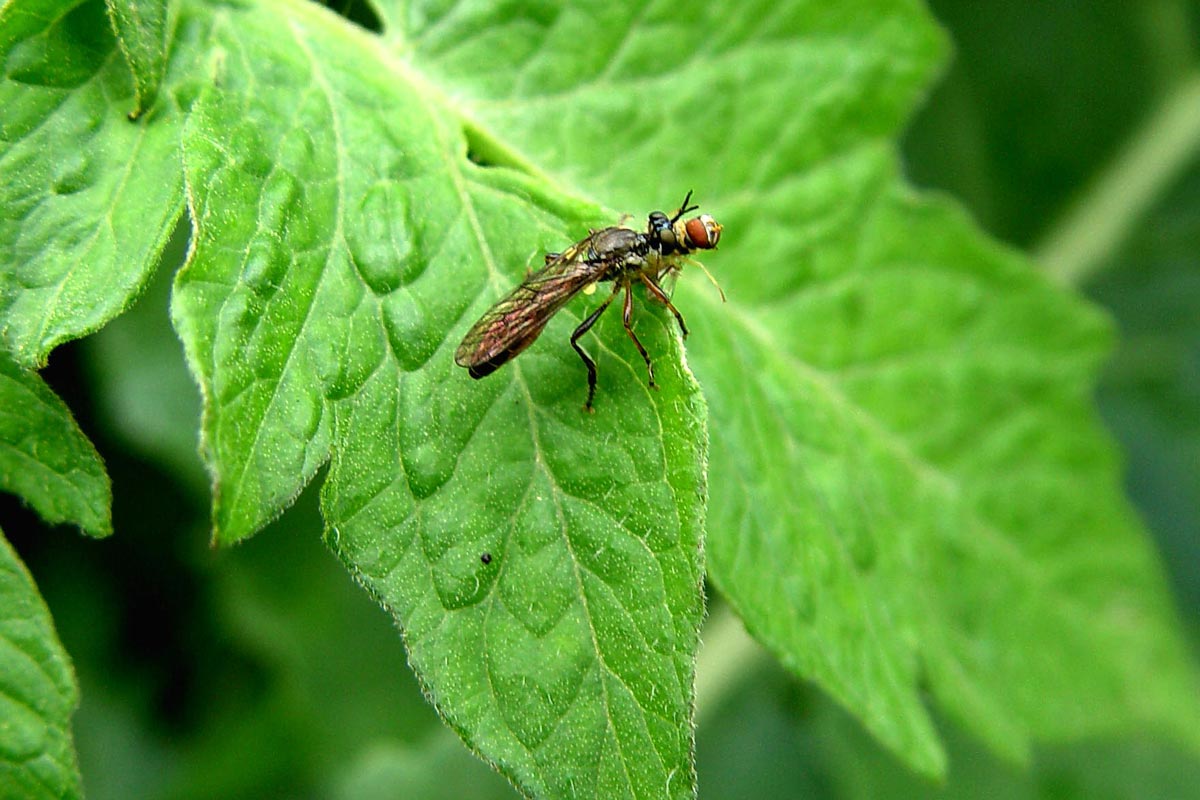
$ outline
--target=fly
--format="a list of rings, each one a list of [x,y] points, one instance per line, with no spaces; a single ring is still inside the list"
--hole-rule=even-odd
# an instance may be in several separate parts
[[[679,271],[691,252],[716,248],[723,228],[707,213],[684,221],[683,216],[699,207],[689,205],[691,191],[673,217],[657,210],[649,215],[645,233],[617,225],[590,232],[588,236],[559,253],[546,254],[544,267],[530,276],[488,310],[469,331],[455,352],[455,363],[466,368],[472,378],[479,379],[489,375],[533,343],[549,321],[574,295],[600,282],[613,282],[613,292],[573,332],[569,341],[584,363],[588,374],[588,392],[585,409],[592,412],[596,383],[596,364],[578,343],[613,301],[618,293],[624,291],[623,316],[624,328],[646,364],[650,387],[656,388],[651,358],[632,329],[632,285],[641,282],[651,296],[667,307],[674,316],[685,339],[688,333],[684,319],[660,284],[663,278]]]

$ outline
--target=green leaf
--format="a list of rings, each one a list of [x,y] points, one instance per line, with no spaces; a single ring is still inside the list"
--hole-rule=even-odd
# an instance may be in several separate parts
[[[1200,745],[1200,691],[1151,550],[1120,492],[1116,459],[1091,406],[1091,377],[1109,345],[1109,327],[1099,315],[1036,275],[1025,260],[990,243],[946,203],[913,197],[901,188],[889,150],[866,148],[795,185],[792,203],[807,210],[783,262],[797,265],[782,276],[740,254],[729,309],[685,297],[698,323],[691,352],[713,413],[712,506],[707,546],[711,575],[755,634],[789,667],[826,687],[888,745],[930,775],[943,770],[942,750],[920,700],[925,685],[943,708],[1004,755],[1023,760],[1033,739],[1054,741],[1148,724]]]
[[[153,105],[166,69],[167,60],[169,0],[106,0],[106,5],[118,43],[132,73],[136,89],[137,105],[130,113],[131,120],[139,117]]]
[[[838,787],[836,796],[845,800],[928,800],[932,798],[995,800],[1173,800],[1193,796],[1200,776],[1200,761],[1190,754],[1156,738],[1144,735],[1088,737],[1069,744],[1039,745],[1032,763],[1018,767],[981,748],[978,741],[944,718],[938,720],[953,767],[945,782],[936,784],[905,769],[828,702],[815,701],[800,724],[802,732],[813,742],[821,757],[816,765],[828,783]]]
[[[179,85],[160,111],[131,123],[124,114],[134,106],[133,85],[99,0],[71,3],[54,0],[16,0],[0,7],[0,58],[6,66],[0,84],[0,173],[6,176],[0,188],[0,341],[23,367],[41,366],[54,346],[97,329],[129,305],[147,279],[158,254],[183,207],[179,150]],[[177,36],[177,62],[186,60],[188,31]]]
[[[73,523],[92,536],[106,536],[112,533],[111,508],[112,499],[110,482],[98,453],[79,429],[66,406],[37,375],[16,365],[7,355],[0,353],[0,489],[17,495],[30,504],[50,524]]]
[[[733,302],[713,309],[710,292],[681,283],[678,303],[693,323],[688,352],[713,407],[711,574],[757,634],[785,664],[831,691],[893,749],[923,771],[940,775],[945,759],[917,692],[922,674],[940,701],[1003,754],[1023,758],[1029,741],[1154,721],[1196,744],[1197,714],[1195,673],[1180,642],[1155,564],[1119,493],[1114,459],[1089,407],[1088,388],[1108,341],[1106,325],[1072,299],[1041,284],[1025,263],[996,249],[952,211],[904,195],[883,138],[893,137],[942,56],[941,41],[918,6],[905,3],[865,3],[852,15],[841,5],[691,9],[647,7],[634,24],[621,11],[514,17],[506,11],[406,17],[414,46],[440,80],[468,86],[454,90],[475,130],[475,151],[540,170],[623,204],[666,194],[678,175],[700,182],[727,227],[726,248],[713,260]],[[671,69],[662,69],[661,42],[677,42]]]
[[[215,527],[219,541],[243,539],[281,510],[327,458],[332,461],[322,500],[331,546],[404,628],[411,663],[440,712],[471,747],[535,797],[692,797],[691,673],[702,606],[699,534],[702,522],[704,410],[696,385],[680,363],[670,317],[647,310],[639,334],[660,360],[658,394],[647,390],[644,366],[613,316],[596,329],[601,382],[596,415],[583,414],[584,371],[565,340],[580,307],[558,315],[544,337],[552,343],[487,381],[476,384],[451,360],[458,334],[545,252],[579,237],[596,211],[512,170],[478,168],[468,160],[460,124],[446,100],[381,43],[307,3],[216,10],[215,46],[220,53],[213,85],[198,97],[184,132],[184,165],[196,232],[191,258],[176,280],[173,315],[205,394],[204,447],[216,480]]]
[[[509,163],[599,198],[622,211],[645,213],[648,205],[672,209],[690,188],[703,208],[743,227],[729,226],[728,250],[751,250],[780,274],[790,273],[794,266],[774,259],[780,233],[769,226],[804,210],[788,206],[783,189],[809,169],[863,142],[894,135],[936,71],[946,46],[920,3],[889,0],[797,4],[755,0],[732,7],[716,3],[642,2],[512,6],[483,4],[465,10],[418,3],[405,13],[385,3],[384,18],[394,19],[392,32],[451,100],[470,134],[473,151],[496,163]],[[711,259],[721,276],[728,274],[723,253]]]
[[[0,796],[52,800],[83,797],[70,733],[70,717],[78,703],[78,690],[68,656],[57,637],[50,614],[28,572],[4,537],[0,534]]]

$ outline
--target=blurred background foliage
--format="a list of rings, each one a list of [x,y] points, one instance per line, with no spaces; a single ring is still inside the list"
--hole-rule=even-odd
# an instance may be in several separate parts
[[[6,531],[38,582],[78,672],[83,698],[74,725],[85,787],[91,799],[204,797],[505,798],[516,794],[443,729],[406,666],[402,645],[388,619],[323,547],[313,489],[269,529],[231,551],[209,549],[207,481],[195,449],[200,402],[166,315],[170,275],[187,245],[180,232],[153,287],[135,308],[96,336],[56,351],[46,374],[105,458],[114,483],[114,538],[93,542],[68,529],[47,530],[11,497],[0,498]],[[957,196],[993,235],[1037,256],[1115,161],[1136,144],[1159,107],[1200,70],[1200,3],[1175,0],[979,3],[966,0],[932,0],[931,8],[955,39],[956,55],[901,144],[913,183]],[[898,797],[1137,798],[1198,796],[1200,762],[1159,741],[1125,739],[1042,746],[1028,770],[1001,762],[943,720],[951,762],[949,783],[937,787],[907,773],[828,700],[791,680],[764,658],[749,667],[735,689],[699,711],[698,750],[701,795],[706,798]],[[1132,233],[1080,273],[1078,289],[1111,311],[1122,339],[1098,389],[1098,403],[1126,455],[1128,489],[1160,547],[1188,633],[1200,645],[1200,313],[1200,146],[1195,148],[1130,222]]]

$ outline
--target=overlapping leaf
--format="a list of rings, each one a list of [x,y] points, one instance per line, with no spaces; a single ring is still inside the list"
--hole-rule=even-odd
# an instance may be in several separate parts
[[[153,105],[166,70],[168,54],[168,30],[171,2],[167,0],[107,0],[106,5],[118,43],[127,62],[136,87],[137,105],[130,113],[131,118],[139,117]]]
[[[0,8],[0,59],[6,64],[0,92],[0,214],[0,342],[25,367],[41,366],[55,345],[99,328],[129,305],[146,280],[182,208],[182,179],[179,157],[180,104],[186,102],[185,84],[194,30],[181,26],[176,36],[176,75],[172,92],[153,113],[131,123],[126,115],[135,105],[132,79],[115,41],[101,1],[21,0]]]
[[[698,367],[721,426],[714,428],[711,572],[756,633],[802,674],[812,675],[859,714],[880,737],[926,770],[937,770],[940,747],[932,749],[918,691],[926,683],[942,705],[1003,754],[1023,758],[1031,739],[1055,740],[1152,723],[1195,745],[1196,725],[1196,683],[1152,554],[1120,492],[1115,458],[1091,407],[1090,381],[1110,338],[1101,319],[1040,280],[1021,259],[986,244],[959,215],[940,204],[916,200],[895,189],[889,160],[882,157],[855,207],[832,212],[852,228],[839,233],[835,220],[798,254],[814,281],[738,313],[722,332],[705,333],[705,352],[724,354]],[[762,495],[780,498],[772,513],[764,513]],[[712,323],[730,316],[711,308]]]
[[[70,717],[78,702],[78,690],[68,657],[56,636],[50,614],[26,569],[5,538],[0,534],[0,721],[0,795],[33,800],[82,797],[80,778],[70,735]]]
[[[30,575],[6,540],[0,537],[0,797],[61,798],[81,796],[80,781],[70,734],[70,718],[78,702],[78,690],[68,657],[56,635],[50,615]],[[74,523],[92,536],[111,534],[111,489],[98,454],[76,425],[66,407],[35,374],[16,365],[6,354],[0,354],[0,489],[18,495],[50,523]]]
[[[0,489],[18,495],[50,523],[74,523],[91,535],[102,536],[111,534],[111,488],[100,457],[76,424],[67,408],[35,373],[19,368],[7,355],[0,353]]]

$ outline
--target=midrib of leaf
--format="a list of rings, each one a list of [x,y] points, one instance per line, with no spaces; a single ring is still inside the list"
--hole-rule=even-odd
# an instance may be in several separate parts
[[[540,440],[536,406],[523,377],[518,377],[528,414],[537,467],[543,473],[554,489],[554,503],[565,548],[570,555],[572,571],[587,621],[596,664],[607,676],[624,684],[632,696],[637,696],[616,671],[609,668],[599,643],[595,628],[594,618],[583,582],[580,560],[576,555],[562,508],[561,497],[569,496],[586,503],[624,528],[634,540],[641,540],[626,528],[622,520],[613,519],[605,509],[587,498],[574,496],[562,489],[542,454],[543,450]],[[621,756],[620,760],[627,787],[631,794],[637,795],[627,765],[628,761],[622,744],[618,726],[612,716],[607,682],[603,677],[599,682],[604,704],[608,729]],[[666,764],[654,738],[648,735],[661,767],[666,771]],[[670,488],[671,496],[675,498],[675,491],[667,479],[664,466],[663,482]],[[660,436],[662,432],[661,416],[655,407]],[[530,479],[526,491],[526,499],[535,482]],[[601,769],[601,761],[597,759],[597,770]],[[669,605],[665,610],[669,618],[670,612]],[[642,714],[648,713],[648,709],[642,708]]]
[[[561,498],[565,493],[558,484],[543,458],[534,405],[526,381],[519,379],[526,403],[530,424],[530,430],[538,467],[545,475],[553,487],[555,510],[564,544],[571,560],[572,572],[587,622],[591,644],[597,666],[613,678],[620,679],[608,666],[603,656],[596,633],[594,619],[580,572],[580,564],[571,541],[562,507]],[[603,676],[599,682],[608,729],[621,755],[620,761],[626,786],[633,794],[633,782],[626,765],[627,761],[612,715],[607,683]],[[597,759],[596,781],[598,781],[601,767],[601,760]],[[527,497],[535,482],[531,480],[527,489]]]
[[[354,30],[354,34],[369,41],[381,59],[390,64],[433,106],[446,108],[458,116],[465,127],[486,138],[489,143],[509,154],[514,165],[532,176],[561,189],[557,181],[540,170],[522,154],[505,144],[488,129],[472,117],[466,107],[454,101],[433,82],[427,79],[384,45],[387,40]],[[588,605],[579,573],[580,565],[574,553],[563,517],[560,497],[569,495],[561,487],[542,456],[543,450],[538,433],[537,409],[519,361],[515,361],[512,366],[514,376],[521,389],[530,423],[530,431],[538,467],[556,490],[555,504],[565,544],[572,556],[572,565],[585,609]],[[488,271],[489,283],[499,297],[508,286],[508,279],[499,268],[481,224],[474,204],[466,187],[466,178],[461,169],[461,162],[453,158],[446,158],[445,163],[454,181],[455,188]],[[431,114],[441,145],[439,152],[445,154],[452,152],[441,115]],[[596,636],[592,613],[588,610],[589,629],[598,664],[604,664]],[[655,417],[661,439],[663,432],[661,414],[655,405]],[[674,499],[676,489],[666,480],[665,465],[663,479]],[[628,365],[628,361],[606,348],[610,355]],[[605,666],[605,671],[620,681],[620,677]],[[531,490],[535,482],[531,478],[526,491]],[[607,687],[602,683],[607,708]],[[610,730],[616,731],[609,713]]]

